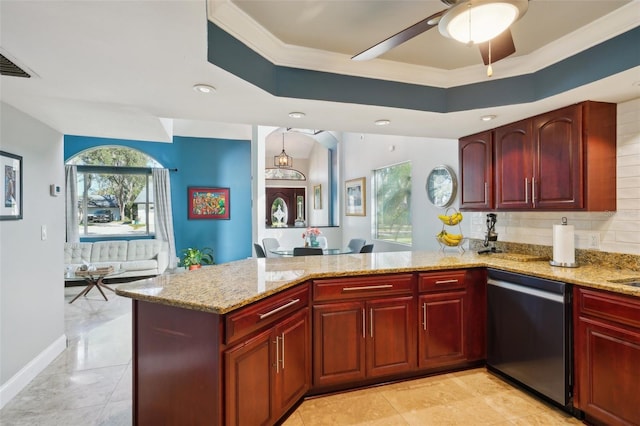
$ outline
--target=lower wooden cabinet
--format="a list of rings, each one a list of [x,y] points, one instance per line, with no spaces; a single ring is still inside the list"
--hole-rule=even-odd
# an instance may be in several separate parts
[[[227,350],[224,356],[226,368],[225,385],[226,408],[226,425],[265,425],[272,424],[304,395],[310,387],[310,366],[309,308],[304,308],[292,316],[258,335]]]
[[[418,366],[425,369],[460,365],[485,358],[485,332],[486,276],[482,270],[456,270],[449,271],[419,274],[418,279],[419,298],[418,303],[420,321],[418,335]]]
[[[397,374],[410,371],[416,368],[416,345],[414,279],[412,275],[407,274],[398,276],[351,278],[318,281],[314,283],[314,295],[318,296],[315,300],[336,302],[316,303],[313,307],[314,326],[313,331],[314,362],[313,386],[319,388],[355,382],[366,379]],[[381,292],[394,295],[382,298],[375,297]]]
[[[574,406],[584,412],[588,422],[612,425],[640,425],[640,393],[638,392],[640,380],[640,299],[606,292],[575,287],[574,292],[574,309],[575,379]]]
[[[464,311],[467,304],[466,290],[441,294],[420,295],[419,302],[422,318],[419,334],[419,367],[423,368],[436,367],[458,363],[466,360],[465,329],[465,315]]]

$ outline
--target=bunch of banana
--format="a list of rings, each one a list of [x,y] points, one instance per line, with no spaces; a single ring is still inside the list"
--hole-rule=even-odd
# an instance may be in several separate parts
[[[462,221],[463,217],[462,213],[458,212],[455,213],[447,216],[448,215],[438,215],[438,217],[444,224],[449,225],[456,225],[460,223]]]
[[[460,245],[461,241],[462,241],[463,235],[461,234],[452,234],[448,233],[444,230],[442,230],[437,236],[438,241],[448,246],[450,246],[454,247]]]

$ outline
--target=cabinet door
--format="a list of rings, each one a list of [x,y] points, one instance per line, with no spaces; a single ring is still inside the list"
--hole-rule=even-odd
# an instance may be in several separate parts
[[[374,300],[366,303],[367,325],[366,353],[367,365],[367,378],[404,372],[415,368],[416,364],[415,302],[412,296],[382,300]]]
[[[461,201],[460,208],[468,210],[487,210],[493,208],[493,175],[492,132],[489,131],[465,137],[459,140],[459,168],[461,187]]]
[[[456,291],[436,294],[421,295],[419,301],[421,320],[421,325],[419,335],[419,367],[424,368],[441,366],[458,363],[467,359],[465,339],[465,312],[467,295],[466,291]]]
[[[245,343],[241,343],[225,352],[225,358],[226,372],[225,376],[226,420],[226,425],[264,425],[272,423],[273,417],[271,398],[274,371],[273,364],[275,348],[275,339],[271,330],[268,330],[251,339]]]
[[[577,388],[575,405],[587,414],[587,420],[591,417],[607,424],[616,425],[640,424],[640,416],[638,386],[640,382],[640,330],[632,331],[628,329],[585,318],[580,318],[577,325],[576,336],[576,382]]]
[[[582,137],[582,105],[575,105],[537,116],[533,118],[534,149],[536,153],[534,168],[534,179],[533,198],[534,207],[540,209],[578,209],[583,207],[583,160]]]
[[[313,348],[314,362],[314,386],[321,386],[337,384],[365,378],[364,324],[365,320],[364,304],[360,302],[341,302],[314,306]]]
[[[277,343],[277,350],[274,401],[274,411],[278,417],[300,400],[310,387],[311,379],[310,348],[310,332],[309,309],[305,308],[275,328],[275,339]]]
[[[533,168],[531,130],[531,120],[525,120],[495,129],[494,136],[495,158],[495,207],[499,209],[524,209],[531,208],[532,204],[531,188],[533,175]]]

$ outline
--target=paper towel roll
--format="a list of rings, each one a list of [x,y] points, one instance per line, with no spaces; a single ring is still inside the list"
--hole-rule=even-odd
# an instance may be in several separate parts
[[[553,225],[553,260],[555,263],[569,266],[575,264],[575,252],[574,229],[574,225]]]

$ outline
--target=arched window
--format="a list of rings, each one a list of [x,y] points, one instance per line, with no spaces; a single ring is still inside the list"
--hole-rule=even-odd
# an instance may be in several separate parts
[[[131,148],[119,146],[101,146],[86,150],[69,159],[66,164],[77,166],[77,192],[79,233],[81,237],[100,237],[121,235],[138,236],[154,234],[154,215],[153,190],[150,169],[163,166],[145,153]]]

